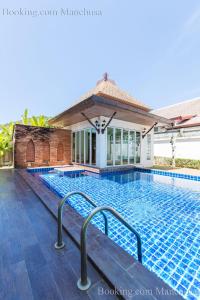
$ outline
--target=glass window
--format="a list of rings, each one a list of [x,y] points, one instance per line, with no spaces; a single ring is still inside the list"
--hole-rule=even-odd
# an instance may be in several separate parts
[[[85,130],[74,132],[72,134],[72,161],[74,161],[77,163],[87,164],[91,164],[96,165],[96,130],[94,129],[85,129]]]
[[[135,160],[135,133],[134,131],[130,131],[129,136],[129,162],[130,164],[134,164]]]
[[[80,144],[80,162],[83,163],[84,163],[84,131],[81,131],[80,133],[81,137]]]
[[[80,151],[79,142],[80,141],[79,134],[81,132],[76,132],[76,163],[79,163],[80,156],[79,153],[80,152],[79,149]]]
[[[85,132],[85,162],[86,164],[90,164],[90,129],[86,129]]]
[[[141,159],[141,134],[139,131],[135,132],[134,130],[128,130],[117,128],[109,128],[111,127],[107,128],[107,165],[109,166],[114,164],[114,159],[115,161],[115,165],[121,165],[140,163]]]
[[[121,165],[121,151],[122,153],[121,148],[122,148],[121,145],[121,129],[117,129],[116,127],[115,132],[115,165]]]
[[[75,132],[73,132],[72,137],[72,162],[75,162]]]
[[[147,160],[151,160],[151,134],[147,134]]]
[[[122,163],[124,164],[128,164],[128,132],[127,130],[123,130],[123,135],[122,150]]]
[[[96,165],[96,130],[94,129],[86,129],[81,131],[73,132],[72,135],[72,161],[74,161],[77,163],[87,164],[91,164]]]
[[[136,132],[136,163],[140,163],[140,159],[141,145],[141,134],[140,132]]]
[[[109,165],[113,165],[113,128],[109,128],[108,126],[107,131],[107,163],[108,167]]]
[[[92,165],[96,165],[96,130],[93,128],[92,127],[91,134],[91,159]]]

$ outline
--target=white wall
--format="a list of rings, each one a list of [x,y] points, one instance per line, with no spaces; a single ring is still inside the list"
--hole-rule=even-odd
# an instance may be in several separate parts
[[[91,124],[86,120],[72,125],[70,126],[65,127],[65,129],[68,129],[74,131],[82,130],[88,128],[93,128]],[[90,120],[94,123],[97,119],[98,121],[98,118],[94,118]]]
[[[196,159],[200,161],[200,137],[188,137],[186,138],[177,138],[176,141],[176,150],[175,154],[176,158]],[[154,156],[170,157],[172,156],[171,143],[170,145],[169,139],[157,140],[154,139]]]
[[[151,134],[151,159],[149,160],[147,160],[147,137],[146,135],[144,139],[142,139],[141,159],[141,164],[139,164],[143,167],[152,167],[154,163],[154,135],[153,128],[152,131],[148,134]]]
[[[100,168],[106,167],[107,163],[107,136],[106,132],[103,134],[97,134],[96,137],[97,148],[96,149],[96,163],[97,167],[102,167]],[[151,136],[151,142],[152,140],[151,149],[151,160],[147,160],[147,138],[141,139],[141,163],[136,166],[149,167],[153,165],[153,159],[154,155],[153,150],[153,130],[150,132]],[[147,131],[150,127],[134,123],[124,121],[115,119],[113,119],[109,125],[109,127],[124,128],[122,129],[136,130],[141,132],[141,135],[144,128],[145,127]],[[69,129],[73,131],[82,130],[88,128],[92,128],[92,125],[86,120],[87,121],[80,122],[76,124],[66,127],[66,129]],[[106,120],[106,124],[109,120],[109,118],[101,116],[102,117],[94,118],[91,120],[94,124],[97,119],[100,123],[104,120]]]

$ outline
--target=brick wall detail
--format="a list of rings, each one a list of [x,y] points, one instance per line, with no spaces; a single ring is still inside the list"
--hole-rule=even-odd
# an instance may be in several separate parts
[[[19,125],[15,125],[13,137],[14,145],[14,164],[16,168],[37,167],[44,166],[63,165],[71,163],[71,131],[63,129],[51,128],[38,127],[34,126],[21,125],[17,124]]]

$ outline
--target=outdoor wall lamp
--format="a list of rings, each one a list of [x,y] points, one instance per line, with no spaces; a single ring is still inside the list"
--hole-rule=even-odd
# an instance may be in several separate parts
[[[102,122],[100,122],[97,120],[93,123],[82,111],[81,113],[88,121],[96,130],[98,134],[100,133],[104,134],[105,130],[112,120],[113,118],[116,114],[116,112],[114,112],[107,123],[106,122],[105,118]]]

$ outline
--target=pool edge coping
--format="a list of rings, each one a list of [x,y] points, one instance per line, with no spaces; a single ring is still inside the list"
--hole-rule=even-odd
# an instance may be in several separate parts
[[[137,171],[145,173],[159,175],[171,177],[176,178],[185,179],[195,181],[200,181],[200,176],[174,172],[172,172],[165,170],[153,169],[142,167],[135,166],[131,166],[123,168],[123,167],[117,168],[119,167],[109,168],[111,167],[99,169],[97,173],[95,167],[92,171],[92,168],[88,169],[87,170],[87,166],[85,166],[85,169],[79,170],[72,170],[66,171],[68,170],[64,170],[63,171],[61,166],[57,169],[61,169],[61,170],[57,171],[62,174],[78,172],[83,172],[85,171],[101,175],[108,174],[113,174],[113,175],[131,171]],[[34,173],[40,172],[45,170],[47,171],[56,169],[58,168],[53,166],[47,166],[49,167],[44,167],[32,168],[20,169],[22,170],[26,170],[30,173]]]

